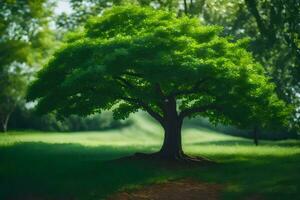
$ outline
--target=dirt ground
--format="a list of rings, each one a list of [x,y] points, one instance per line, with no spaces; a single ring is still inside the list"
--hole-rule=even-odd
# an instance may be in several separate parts
[[[108,200],[215,200],[219,199],[219,195],[222,189],[222,185],[204,183],[198,182],[191,180],[182,180],[180,181],[176,181],[148,186],[138,190],[129,192],[122,192],[118,193],[113,196],[109,197]]]

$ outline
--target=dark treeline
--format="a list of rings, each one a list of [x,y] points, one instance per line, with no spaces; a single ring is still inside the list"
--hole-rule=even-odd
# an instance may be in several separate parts
[[[36,114],[35,109],[27,109],[23,107],[17,107],[13,113],[9,122],[8,127],[12,130],[29,130],[52,131],[61,131],[65,132],[84,131],[94,131],[111,129],[125,127],[130,125],[132,121],[128,120],[118,121],[113,119],[112,113],[107,112],[100,114],[96,114],[86,117],[81,117],[76,115],[72,115],[59,119],[53,114],[40,115]]]
[[[239,129],[233,126],[219,124],[217,125],[210,123],[208,119],[202,118],[194,118],[196,119],[192,119],[185,122],[185,126],[188,127],[205,128],[230,135],[234,136],[238,136],[247,138],[254,139],[254,134],[253,130],[250,129],[246,130]],[[298,139],[299,136],[298,136],[297,132],[291,131],[280,130],[274,131],[259,130],[257,134],[257,139],[270,140],[294,139]]]

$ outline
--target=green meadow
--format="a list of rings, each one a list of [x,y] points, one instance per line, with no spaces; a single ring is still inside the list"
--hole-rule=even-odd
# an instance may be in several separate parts
[[[187,154],[204,156],[218,163],[210,166],[175,167],[165,166],[153,161],[123,160],[118,158],[131,155],[136,152],[153,152],[158,150],[162,142],[162,131],[159,126],[141,114],[137,114],[133,117],[134,125],[118,130],[109,130],[101,132],[48,133],[42,132],[17,132],[13,131],[0,135],[0,199],[103,199],[119,191],[133,190],[146,185],[183,179],[192,179],[203,182],[221,184],[223,189],[221,195],[223,199],[249,199],[256,197],[263,199],[300,199],[300,142],[295,140],[277,141],[260,141],[260,145],[256,147],[251,140],[225,135],[221,133],[199,127],[186,125],[183,130],[183,138],[184,150]]]

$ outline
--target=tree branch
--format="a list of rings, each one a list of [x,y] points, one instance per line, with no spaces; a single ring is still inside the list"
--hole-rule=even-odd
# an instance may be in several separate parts
[[[127,86],[129,88],[133,89],[134,87],[134,85],[130,83],[130,82],[125,79],[121,77],[115,77],[115,79],[120,81],[122,85],[123,86]]]
[[[146,103],[139,99],[127,97],[122,97],[120,98],[131,103],[133,103],[138,106],[142,107],[146,112],[163,125],[164,121],[163,117],[161,116],[156,112]],[[126,87],[130,89],[135,90],[137,91],[136,86],[135,86],[129,82],[129,81],[122,77],[115,77],[116,80],[119,80],[120,84],[124,87]],[[163,94],[163,93],[158,83],[156,86],[157,89],[158,87],[158,93],[159,91],[162,96]],[[162,110],[164,109],[162,104],[161,104],[159,105],[158,105]]]
[[[138,86],[136,86],[129,81],[122,77],[115,77],[116,81],[117,79],[121,85],[122,86],[125,88],[130,89],[136,93],[140,92],[138,91],[140,90],[136,87]]]
[[[249,11],[251,12],[254,17],[256,21],[258,28],[259,29],[261,34],[267,38],[268,38],[268,30],[267,30],[262,18],[259,13],[257,8],[257,4],[256,0],[245,0],[245,2]]]
[[[188,8],[186,0],[184,0],[184,11],[187,16],[188,13]]]
[[[178,90],[172,93],[172,95],[176,97],[177,96],[184,95],[193,94],[197,93],[201,84],[208,80],[208,78],[204,79],[200,81],[199,81],[189,90]]]
[[[132,76],[140,78],[144,78],[141,76],[144,74],[132,72],[126,71],[122,74]]]
[[[164,120],[162,116],[158,113],[154,111],[151,107],[141,100],[127,97],[121,97],[121,99],[122,99],[129,102],[141,107],[151,116],[155,119],[160,123],[163,125],[164,124]]]
[[[166,99],[166,96],[162,90],[160,84],[158,83],[155,84],[155,89],[157,93],[162,99]]]
[[[211,105],[207,105],[198,107],[189,108],[184,110],[180,112],[179,117],[181,119],[182,119],[193,114],[198,113],[204,112],[211,109],[215,109],[219,110],[220,108],[215,104],[209,104]]]

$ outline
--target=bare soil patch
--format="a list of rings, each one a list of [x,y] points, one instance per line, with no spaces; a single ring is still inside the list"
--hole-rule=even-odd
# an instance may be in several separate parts
[[[194,180],[183,180],[179,181],[175,181],[147,186],[141,189],[129,192],[121,192],[114,195],[108,198],[108,200],[203,200],[218,200],[220,197],[220,193],[223,187],[218,184],[211,184],[193,181]]]

